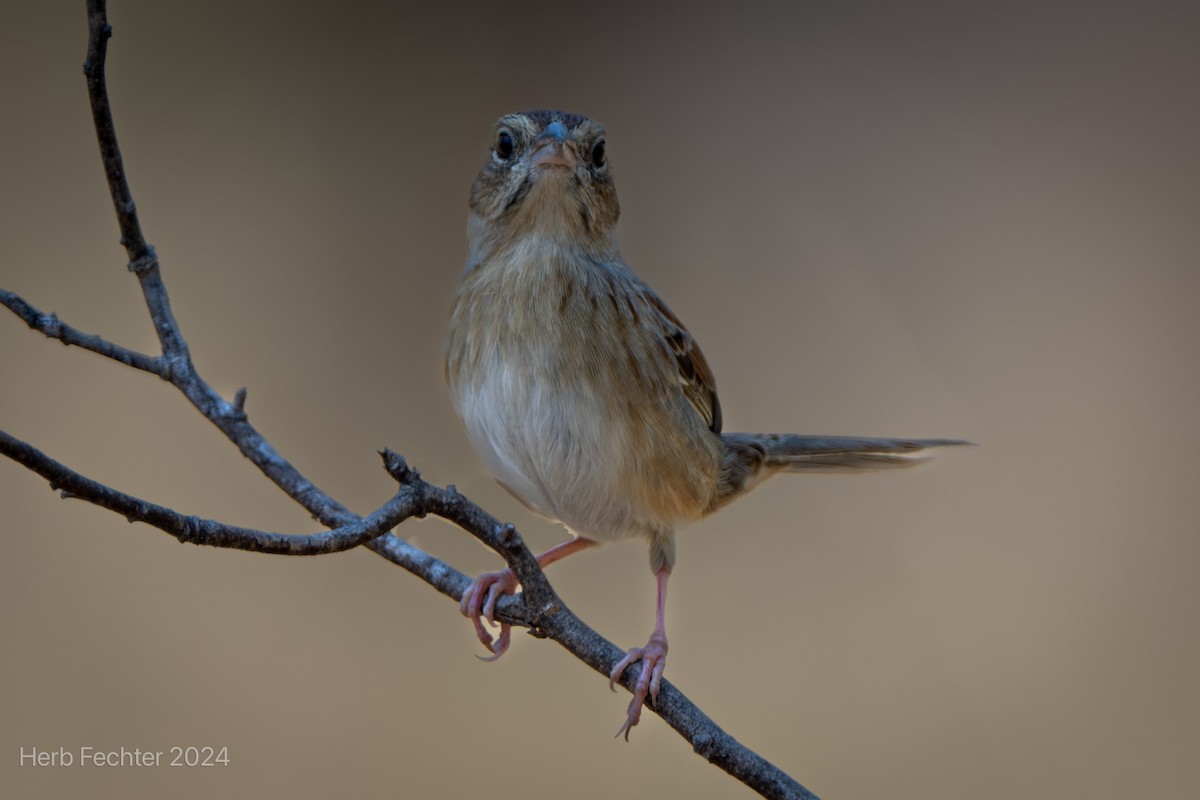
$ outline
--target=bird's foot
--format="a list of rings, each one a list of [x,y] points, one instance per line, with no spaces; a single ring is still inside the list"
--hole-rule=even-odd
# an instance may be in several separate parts
[[[610,674],[610,689],[615,689],[614,683],[620,679],[625,669],[636,661],[642,661],[641,672],[633,691],[633,697],[628,707],[626,720],[618,731],[617,736],[623,735],[628,742],[630,730],[639,723],[642,709],[648,696],[656,704],[666,660],[668,645],[665,635],[656,630],[645,646],[631,649],[621,661],[617,663]]]
[[[502,621],[497,623],[495,617],[495,605],[502,596],[515,593],[518,582],[513,572],[509,568],[502,571],[482,574],[476,578],[464,593],[460,601],[460,612],[473,622],[478,639],[492,655],[488,657],[478,656],[483,661],[494,661],[506,652],[510,644],[511,624]],[[499,636],[495,639],[483,624],[484,619],[495,628],[498,623],[500,630]]]

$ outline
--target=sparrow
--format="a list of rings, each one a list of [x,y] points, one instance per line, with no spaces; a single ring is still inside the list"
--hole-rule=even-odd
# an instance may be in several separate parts
[[[676,559],[675,530],[723,507],[777,472],[805,473],[850,472],[913,465],[927,448],[967,443],[952,439],[906,439],[725,433],[713,372],[692,335],[664,301],[628,267],[615,238],[619,209],[603,126],[584,116],[550,109],[508,114],[495,123],[490,152],[469,194],[468,259],[450,316],[445,369],[450,396],[474,448],[503,487],[530,509],[564,525],[573,537],[536,557],[542,567],[598,543],[641,537],[649,544],[650,566],[657,583],[655,626],[645,646],[629,650],[610,672],[610,689],[630,664],[642,663],[620,734],[627,739],[647,700],[657,701],[668,649],[664,618],[667,584]],[[509,569],[480,575],[462,595],[460,607],[494,661],[510,646],[510,626],[502,622],[496,640],[482,624],[485,619],[494,626],[496,600],[517,590],[517,578]]]

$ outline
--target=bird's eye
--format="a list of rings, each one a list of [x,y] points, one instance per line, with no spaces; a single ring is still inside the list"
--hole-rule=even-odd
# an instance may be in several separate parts
[[[594,143],[591,152],[591,161],[594,167],[599,168],[603,167],[606,162],[606,146],[605,139],[601,138]]]
[[[498,157],[503,160],[507,160],[512,157],[515,149],[515,143],[512,135],[507,129],[502,129],[496,134],[495,148],[495,152]]]

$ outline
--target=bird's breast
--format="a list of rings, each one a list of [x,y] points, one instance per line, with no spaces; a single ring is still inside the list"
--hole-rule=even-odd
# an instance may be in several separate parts
[[[713,496],[718,457],[709,431],[698,433],[677,420],[683,400],[676,383],[663,378],[667,355],[662,346],[634,323],[637,316],[614,273],[600,265],[527,246],[504,257],[497,257],[467,273],[451,315],[446,374],[453,400],[473,445],[501,483],[522,501],[579,534],[601,539],[653,534],[700,515]]]

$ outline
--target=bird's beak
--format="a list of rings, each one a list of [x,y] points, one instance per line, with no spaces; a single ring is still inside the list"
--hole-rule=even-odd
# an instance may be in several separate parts
[[[560,167],[574,170],[576,158],[572,148],[568,143],[569,134],[566,128],[562,123],[554,121],[533,142],[533,148],[532,166],[537,167]]]

